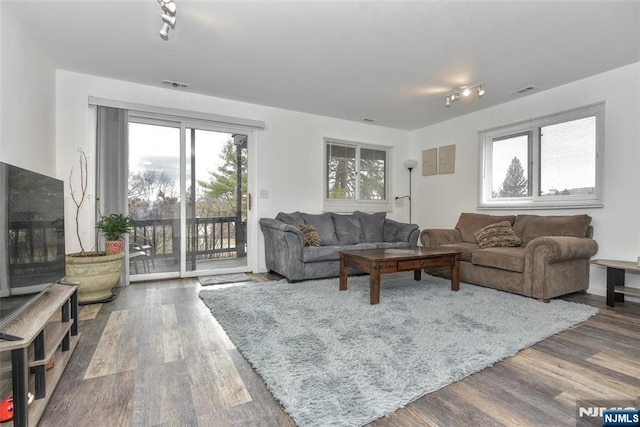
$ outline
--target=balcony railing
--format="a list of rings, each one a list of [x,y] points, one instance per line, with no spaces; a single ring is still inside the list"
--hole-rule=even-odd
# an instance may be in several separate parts
[[[52,268],[64,268],[64,238],[61,233],[60,225],[45,221],[12,221],[9,228],[8,243],[8,251],[11,274],[31,274],[35,271],[46,270]],[[241,258],[246,256],[246,223],[234,216],[187,219],[186,262],[191,264],[193,270],[197,261]],[[153,260],[166,264],[177,264],[180,259],[180,221],[176,219],[151,219],[149,220],[134,220],[133,231],[130,235],[130,242],[149,246],[149,254]]]
[[[246,223],[234,217],[216,217],[188,219],[186,223],[187,233],[186,246],[187,262],[227,258],[237,258],[246,256]],[[180,258],[180,219],[150,219],[148,220],[134,220],[134,227],[129,239],[133,243],[142,244],[151,246],[151,256],[158,261],[163,259],[167,262],[178,262]]]

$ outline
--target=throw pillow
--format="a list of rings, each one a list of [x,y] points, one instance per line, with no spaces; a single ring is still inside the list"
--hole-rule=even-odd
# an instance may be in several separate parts
[[[498,223],[490,224],[478,230],[473,234],[480,248],[501,247],[513,247],[518,246],[522,243],[520,239],[514,232],[509,221],[503,221]]]
[[[514,215],[499,216],[473,213],[466,213],[462,212],[455,227],[455,229],[460,231],[463,242],[476,243],[476,240],[474,236],[475,231],[483,227],[493,224],[505,221],[509,221],[512,225],[516,218]]]
[[[303,233],[305,241],[305,246],[320,246],[320,240],[319,235],[317,231],[312,225],[302,225],[298,225],[298,229]]]

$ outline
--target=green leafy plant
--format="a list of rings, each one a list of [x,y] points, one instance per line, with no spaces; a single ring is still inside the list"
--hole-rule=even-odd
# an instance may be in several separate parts
[[[120,240],[123,234],[130,233],[133,228],[133,219],[129,216],[125,216],[122,214],[115,214],[115,213],[107,216],[103,216],[96,225],[96,228],[103,234],[104,234],[107,240]]]

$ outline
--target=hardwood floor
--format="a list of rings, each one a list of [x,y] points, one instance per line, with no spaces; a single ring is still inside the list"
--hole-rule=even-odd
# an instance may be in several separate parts
[[[260,378],[234,347],[197,295],[201,287],[194,278],[133,284],[120,290],[119,298],[110,303],[82,306],[80,312],[80,342],[40,422],[40,426],[290,426],[295,425],[267,390]],[[640,392],[640,304],[628,303],[607,307],[603,297],[575,293],[565,299],[597,306],[601,313],[588,321],[520,352],[515,356],[422,398],[386,417],[373,422],[370,426],[576,426],[576,401],[634,401],[637,408]],[[267,280],[266,275],[254,275],[257,279]]]

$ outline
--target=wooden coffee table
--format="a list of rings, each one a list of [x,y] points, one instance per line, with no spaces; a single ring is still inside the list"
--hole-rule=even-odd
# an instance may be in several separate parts
[[[348,271],[349,267],[360,270],[370,275],[370,304],[378,304],[380,299],[380,278],[382,274],[414,270],[414,280],[420,281],[422,269],[440,267],[451,267],[451,291],[459,291],[459,276],[460,256],[461,252],[418,247],[399,249],[372,249],[345,251],[340,251],[340,291],[347,291]]]

